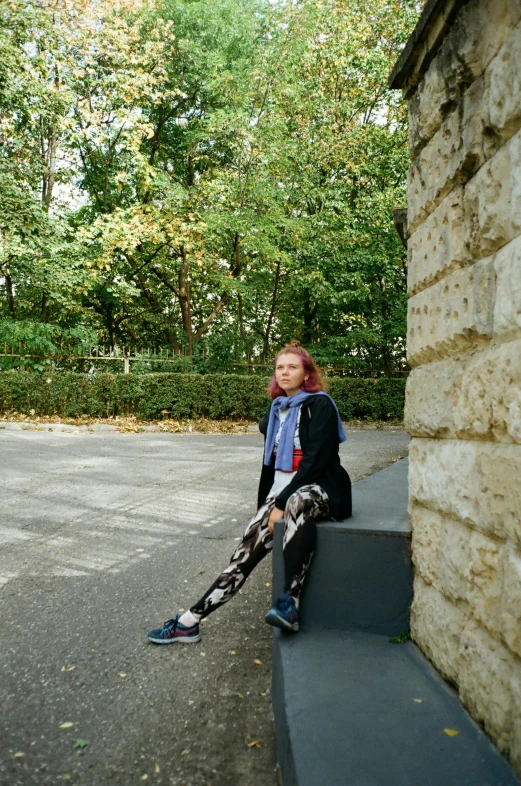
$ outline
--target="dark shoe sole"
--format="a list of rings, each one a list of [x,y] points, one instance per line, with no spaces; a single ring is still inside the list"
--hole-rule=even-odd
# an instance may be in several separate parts
[[[196,643],[200,641],[201,637],[199,634],[197,637],[176,637],[168,640],[151,638],[150,636],[147,636],[147,640],[155,644],[166,645],[177,643],[188,644]]]
[[[265,622],[270,625],[278,628],[285,631],[295,632],[299,631],[299,622],[290,623],[280,617],[275,613],[270,610],[265,617]]]

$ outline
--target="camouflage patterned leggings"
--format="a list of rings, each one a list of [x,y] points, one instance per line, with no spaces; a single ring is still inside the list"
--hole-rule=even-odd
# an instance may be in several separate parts
[[[298,599],[315,550],[316,540],[316,521],[328,517],[330,513],[329,501],[326,492],[318,485],[312,484],[300,488],[288,498],[284,513],[285,525],[283,544],[285,574],[285,592]],[[197,618],[203,618],[233,597],[243,584],[253,569],[273,547],[273,537],[268,528],[268,520],[275,503],[275,498],[267,498],[250,522],[240,543],[233,554],[229,565],[197,603],[190,610]]]

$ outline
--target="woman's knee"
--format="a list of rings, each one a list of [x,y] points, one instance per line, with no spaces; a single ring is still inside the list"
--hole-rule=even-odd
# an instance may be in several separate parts
[[[305,489],[299,489],[292,494],[291,494],[286,503],[284,514],[285,520],[289,517],[295,518],[296,516],[305,511],[309,501],[305,493]]]

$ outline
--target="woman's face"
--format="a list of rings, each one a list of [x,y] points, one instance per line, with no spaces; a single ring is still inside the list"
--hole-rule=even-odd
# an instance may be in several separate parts
[[[276,361],[275,372],[276,381],[281,389],[289,396],[296,394],[300,389],[305,380],[307,380],[308,376],[298,355],[291,353],[286,353],[278,356]]]

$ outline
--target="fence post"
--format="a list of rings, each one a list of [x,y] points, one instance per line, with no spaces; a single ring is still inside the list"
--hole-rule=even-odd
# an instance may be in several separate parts
[[[124,373],[126,374],[130,374],[130,359],[127,355],[124,359]]]

